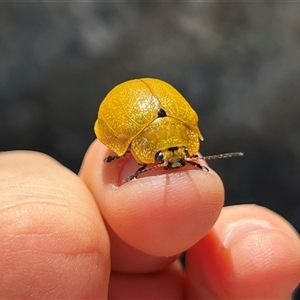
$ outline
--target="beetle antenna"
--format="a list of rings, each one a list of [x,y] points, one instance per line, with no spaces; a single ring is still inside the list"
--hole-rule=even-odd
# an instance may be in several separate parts
[[[200,159],[209,160],[219,159],[235,157],[243,156],[245,154],[242,152],[231,152],[233,153],[228,153],[212,155],[199,157]]]

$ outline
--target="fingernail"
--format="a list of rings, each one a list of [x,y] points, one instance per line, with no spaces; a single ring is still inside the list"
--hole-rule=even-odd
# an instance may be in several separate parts
[[[263,221],[257,220],[244,220],[233,224],[232,223],[226,235],[225,236],[224,243],[223,243],[226,248],[230,247],[233,244],[238,240],[245,236],[250,234],[254,232],[260,231],[273,228],[270,225]]]

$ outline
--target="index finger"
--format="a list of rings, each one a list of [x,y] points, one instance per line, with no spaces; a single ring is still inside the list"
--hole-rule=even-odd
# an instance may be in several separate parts
[[[105,158],[112,153],[97,140],[90,147],[86,154],[81,170],[80,175],[92,192],[105,219],[109,225],[120,238],[133,247],[146,253],[157,256],[168,256],[175,255],[185,250],[194,244],[206,234],[216,221],[223,205],[224,193],[222,182],[216,173],[212,169],[208,172],[193,168],[186,167],[173,171],[158,170],[154,172],[147,172],[144,177],[118,186],[119,180],[138,167],[136,163],[130,155],[107,164],[102,163]]]

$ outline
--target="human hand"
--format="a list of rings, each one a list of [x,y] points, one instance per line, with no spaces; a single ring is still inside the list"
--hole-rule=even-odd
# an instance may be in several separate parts
[[[253,205],[240,205],[222,208],[224,195],[223,186],[218,176],[212,170],[204,172],[187,168],[169,171],[160,176],[143,175],[148,179],[143,178],[118,186],[122,179],[136,169],[136,162],[129,156],[103,166],[103,159],[111,153],[100,142],[95,141],[86,154],[79,177],[46,155],[32,152],[9,152],[0,154],[0,225],[0,298],[26,298],[45,299],[56,298],[107,299],[128,299],[229,299],[251,298],[260,299],[287,299],[300,281],[300,244],[298,235],[288,222],[270,210]],[[185,272],[181,269],[178,259],[178,253],[187,250]]]

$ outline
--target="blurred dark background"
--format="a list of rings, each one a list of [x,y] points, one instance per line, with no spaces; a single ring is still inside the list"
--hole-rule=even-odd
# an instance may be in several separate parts
[[[253,203],[265,206],[279,213],[300,230],[300,135],[300,8],[299,3],[208,2],[204,3],[170,2],[89,2],[85,3],[49,2],[21,2],[14,3],[0,3],[0,150],[27,149],[42,151],[52,156],[74,171],[78,171],[85,152],[94,138],[93,127],[99,104],[109,90],[122,81],[140,77],[156,77],[169,82],[179,90],[199,113],[201,130],[205,138],[201,150],[204,155],[235,151],[245,151],[245,157],[210,162],[211,166],[222,176],[226,190],[226,204]]]

